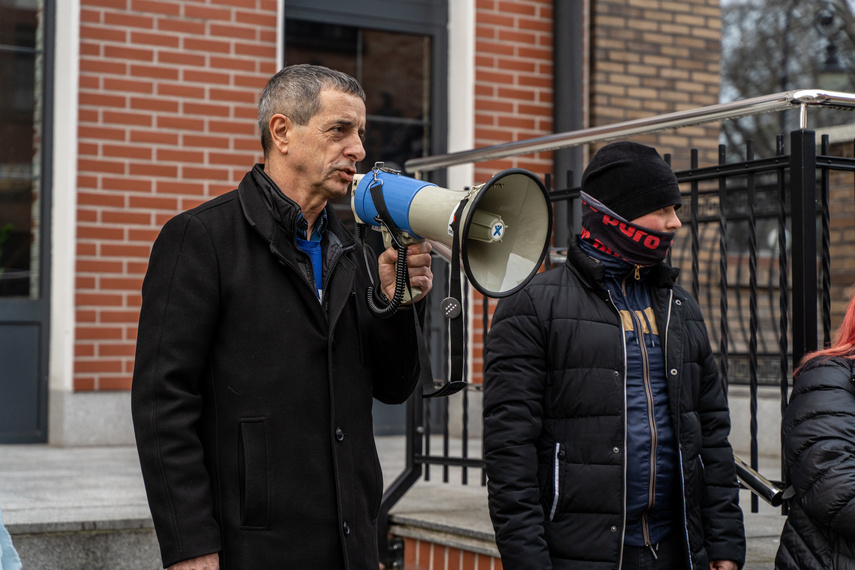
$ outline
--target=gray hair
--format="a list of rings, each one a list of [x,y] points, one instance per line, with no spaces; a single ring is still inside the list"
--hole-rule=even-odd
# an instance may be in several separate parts
[[[306,125],[312,117],[320,111],[321,104],[320,97],[321,91],[328,88],[360,97],[364,102],[366,98],[364,91],[358,82],[352,77],[344,73],[318,65],[300,64],[284,67],[269,80],[260,97],[258,112],[258,122],[261,135],[261,143],[265,158],[272,147],[272,139],[269,129],[269,122],[273,115],[282,114],[288,117],[297,125]]]

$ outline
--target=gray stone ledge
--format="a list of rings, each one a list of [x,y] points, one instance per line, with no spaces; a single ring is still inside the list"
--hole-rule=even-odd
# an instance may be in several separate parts
[[[495,545],[495,538],[487,507],[487,495],[486,488],[480,485],[463,485],[422,482],[416,484],[390,511],[390,531],[393,535],[405,538],[412,538],[498,557],[498,551]]]
[[[499,554],[493,539],[487,540],[479,540],[466,537],[462,534],[441,532],[413,526],[394,524],[390,528],[390,533],[397,537],[414,539],[447,547],[454,548],[498,558]]]

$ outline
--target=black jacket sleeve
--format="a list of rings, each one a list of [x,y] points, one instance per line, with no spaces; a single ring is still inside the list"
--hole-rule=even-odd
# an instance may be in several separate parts
[[[166,224],[154,245],[142,290],[142,303],[132,390],[132,414],[143,477],[165,567],[181,561],[221,550],[220,531],[214,519],[210,477],[204,465],[202,446],[197,431],[197,423],[201,415],[200,377],[217,320],[218,299],[217,262],[208,234],[199,220],[185,214],[177,217]]]
[[[692,351],[699,366],[699,392],[696,410],[701,424],[701,448],[700,452],[703,468],[703,491],[700,504],[704,535],[704,545],[710,560],[733,560],[741,566],[744,562],[746,550],[743,517],[738,501],[739,485],[736,474],[732,448],[728,440],[731,428],[730,415],[725,385],[720,375],[712,351],[699,306],[686,294],[683,302],[687,304],[686,336],[694,345]]]
[[[375,373],[373,397],[386,404],[398,404],[404,402],[412,394],[419,377],[419,354],[414,320],[418,316],[419,326],[423,326],[427,302],[423,296],[416,304],[401,306],[393,316],[382,320],[370,313],[364,291],[356,291],[364,314],[367,315],[368,330],[364,341],[370,343],[371,357]],[[367,245],[366,250],[367,271],[372,272],[375,285],[373,292],[375,306],[382,308],[389,303],[379,292],[380,281],[377,272],[377,257]]]
[[[796,378],[792,395],[782,423],[782,434],[786,464],[795,492],[796,499],[805,513],[817,526],[826,528],[850,541],[855,541],[855,386],[850,362],[839,359],[823,362],[815,362]]]
[[[505,570],[532,568],[551,569],[552,564],[544,534],[544,516],[537,477],[538,460],[536,442],[541,433],[543,413],[542,405],[546,374],[546,354],[539,319],[527,289],[499,302],[485,346],[484,391],[484,455],[488,480],[490,513]]]

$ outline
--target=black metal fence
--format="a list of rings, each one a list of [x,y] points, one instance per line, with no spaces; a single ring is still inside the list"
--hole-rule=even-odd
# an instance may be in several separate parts
[[[845,219],[855,208],[855,181],[844,173],[855,172],[855,159],[829,155],[830,141],[824,135],[818,155],[814,131],[800,130],[790,133],[790,152],[786,155],[783,136],[778,138],[776,157],[754,158],[751,142],[746,145],[745,158],[729,163],[725,146],[720,146],[718,164],[702,167],[698,163],[698,151],[692,149],[690,169],[676,172],[684,194],[684,205],[679,213],[684,226],[671,251],[671,264],[682,269],[680,281],[700,302],[723,380],[730,386],[745,385],[749,392],[750,467],[757,470],[760,451],[758,445],[758,392],[761,386],[778,387],[781,411],[785,411],[793,367],[804,355],[831,340],[832,298],[845,303],[844,292],[855,279],[855,270],[844,269],[855,262],[855,219]],[[480,425],[480,405],[470,408],[471,402],[479,401],[481,385],[472,385],[459,396],[460,405],[452,406],[460,418],[450,418],[449,400],[429,401],[415,396],[407,403],[406,468],[384,493],[378,525],[381,553],[388,568],[400,562],[401,546],[387,537],[389,510],[420,478],[450,481],[450,470],[458,470],[461,483],[486,483],[480,447],[470,436],[469,425]],[[579,188],[551,191],[553,202],[578,200]],[[488,330],[488,299],[483,299],[484,336]],[[443,350],[434,350],[440,355],[434,372],[444,371]],[[832,257],[840,258],[840,270],[832,275]],[[551,255],[552,263],[561,262],[561,249]],[[757,512],[757,496],[752,494],[752,511]],[[832,214],[831,191],[834,186],[836,197]],[[461,426],[455,432],[449,425]]]

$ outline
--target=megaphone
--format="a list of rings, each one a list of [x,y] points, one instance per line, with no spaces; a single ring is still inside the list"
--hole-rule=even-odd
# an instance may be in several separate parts
[[[426,239],[438,242],[453,249],[454,227],[457,220],[460,256],[468,281],[483,295],[496,298],[511,295],[524,287],[537,272],[548,250],[552,227],[551,202],[544,184],[532,172],[517,168],[501,171],[484,184],[462,191],[446,189],[435,184],[401,175],[398,171],[383,168],[378,162],[370,173],[354,176],[351,206],[357,223],[385,228],[376,199],[379,189],[388,215],[399,231],[416,240]]]

